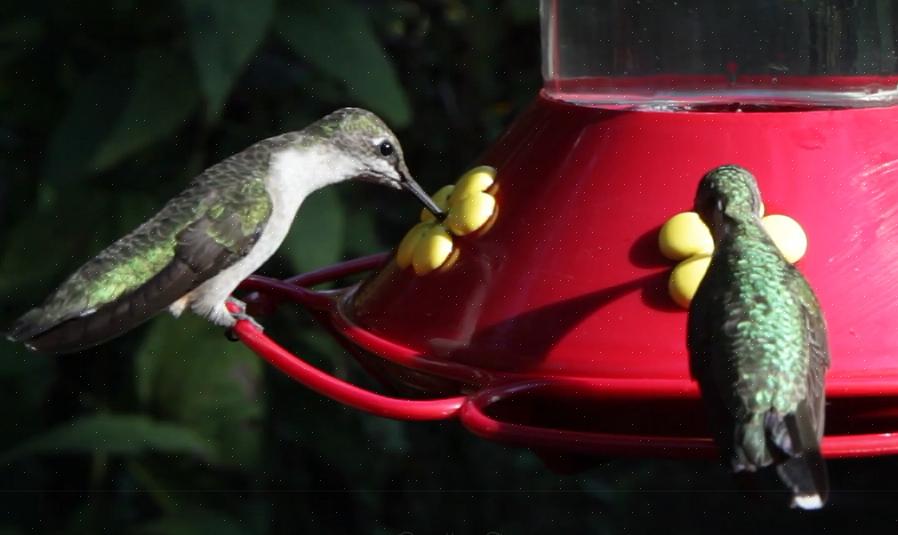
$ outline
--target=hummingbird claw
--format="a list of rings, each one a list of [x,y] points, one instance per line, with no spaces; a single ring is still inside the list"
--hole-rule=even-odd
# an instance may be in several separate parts
[[[233,342],[238,342],[241,340],[240,339],[236,332],[233,328],[227,328],[224,333],[227,340]]]
[[[228,297],[226,301],[226,306],[228,310],[232,314],[244,314],[247,306],[246,303],[234,297]]]
[[[226,301],[226,308],[230,317],[236,321],[248,321],[260,332],[264,332],[264,327],[256,321],[253,317],[246,313],[246,304],[236,298],[230,297]],[[231,341],[239,341],[239,337],[236,332],[234,327],[232,326],[225,331],[226,338]]]
[[[260,332],[264,332],[264,327],[260,324],[251,316],[242,312],[231,313],[231,317],[238,321],[247,321],[251,323],[255,329],[256,329]],[[225,337],[230,341],[235,342],[240,341],[240,338],[236,331],[235,327],[230,327],[225,330]]]

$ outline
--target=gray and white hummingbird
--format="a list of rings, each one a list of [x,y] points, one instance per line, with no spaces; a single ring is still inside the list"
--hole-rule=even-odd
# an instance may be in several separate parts
[[[238,319],[251,319],[243,312],[231,313],[225,305],[238,284],[268,260],[283,242],[303,200],[318,188],[356,178],[411,192],[437,217],[443,217],[440,209],[410,176],[397,138],[379,117],[366,110],[346,107],[329,114],[304,129],[265,139],[209,168],[192,180],[187,189],[169,201],[155,216],[87,262],[50,295],[43,304],[20,317],[8,332],[8,340],[25,343],[33,351],[63,353],[84,349],[120,335],[167,308],[177,318],[186,308],[220,326],[231,328]]]
[[[784,258],[760,222],[761,199],[755,177],[741,166],[725,165],[708,172],[699,183],[694,209],[711,230],[715,247],[711,262],[690,306],[688,321],[688,344],[692,376],[698,381],[724,461],[736,472],[750,472],[775,464],[779,478],[792,492],[792,506],[810,510],[823,506],[828,496],[827,470],[819,449],[824,427],[824,375],[830,361],[825,322],[816,296],[801,273]]]

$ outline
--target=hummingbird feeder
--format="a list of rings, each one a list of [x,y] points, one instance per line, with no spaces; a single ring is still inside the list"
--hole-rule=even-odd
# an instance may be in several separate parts
[[[676,214],[690,210],[698,181],[706,171],[728,162],[746,167],[757,177],[767,213],[788,215],[804,231],[806,250],[797,265],[817,293],[828,324],[832,362],[826,378],[827,412],[823,452],[828,458],[898,454],[898,24],[898,10],[888,3],[719,1],[673,2],[542,0],[541,5],[544,86],[532,104],[456,185],[434,197],[450,212],[445,222],[423,219],[394,252],[350,261],[286,280],[252,277],[241,286],[268,303],[295,302],[307,307],[373,374],[400,393],[396,398],[361,389],[310,366],[244,321],[236,332],[251,349],[302,384],[347,405],[382,416],[412,420],[456,418],[474,434],[547,452],[666,457],[714,456],[715,452],[685,347],[687,313],[668,293],[674,265],[658,250],[659,229]],[[315,284],[369,271],[363,282],[334,292],[312,290]]]

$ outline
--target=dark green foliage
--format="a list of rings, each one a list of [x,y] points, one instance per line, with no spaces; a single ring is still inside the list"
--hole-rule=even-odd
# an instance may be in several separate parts
[[[96,414],[66,422],[16,446],[0,457],[0,464],[6,465],[32,455],[57,455],[76,454],[138,456],[147,452],[188,455],[205,460],[215,460],[214,452],[201,435],[188,428],[155,421],[143,416],[102,414]]]
[[[895,463],[890,460],[831,464],[833,487],[883,492],[834,494],[830,509],[817,516],[786,514],[782,502],[759,504],[745,500],[716,462],[614,461],[573,477],[550,473],[532,453],[481,441],[451,423],[399,423],[357,413],[296,385],[200,319],[161,317],[117,340],[77,355],[47,359],[2,341],[0,354],[0,532],[181,534],[344,533],[396,534],[748,532],[760,525],[804,532],[837,531],[878,515],[895,519]],[[360,105],[380,112],[399,134],[412,173],[428,191],[455,180],[500,133],[540,88],[537,0],[451,0],[231,1],[189,0],[74,2],[34,0],[0,4],[0,327],[34,305],[84,261],[155,212],[199,171],[260,139],[303,126],[339,106]],[[344,185],[310,197],[281,253],[262,270],[279,277],[393,246],[416,219],[421,207],[406,195],[369,185]],[[378,389],[303,312],[287,307],[261,321],[278,340],[324,369]]]
[[[408,126],[411,114],[408,99],[396,75],[395,68],[381,48],[368,16],[362,8],[347,0],[308,0],[301,3],[294,3],[282,9],[276,25],[277,32],[289,47],[322,73],[342,83],[351,97],[363,102],[397,128]]]

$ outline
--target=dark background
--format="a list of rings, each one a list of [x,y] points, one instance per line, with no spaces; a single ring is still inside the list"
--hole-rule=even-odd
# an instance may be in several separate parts
[[[761,499],[746,498],[717,463],[613,459],[577,475],[552,474],[531,452],[487,443],[466,433],[455,423],[401,423],[362,414],[313,394],[268,367],[240,345],[226,342],[220,330],[198,319],[161,316],[126,336],[72,357],[39,357],[4,341],[0,347],[0,534],[31,533],[404,533],[673,532],[840,531],[872,523],[894,530],[898,516],[898,463],[893,459],[831,462],[834,496],[822,514],[788,511],[784,494],[768,493]],[[537,0],[476,1],[326,0],[41,2],[0,4],[0,324],[5,325],[40,300],[73,269],[154,212],[201,170],[257,140],[303,126],[339,106],[360,105],[380,113],[399,134],[412,172],[429,191],[458,178],[540,88]],[[262,272],[281,277],[392,247],[415,220],[419,207],[408,197],[370,185],[342,185],[317,193],[304,205],[287,243]],[[299,310],[284,309],[264,322],[281,342],[339,376],[376,388],[344,353]]]

